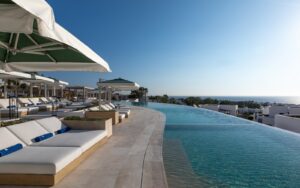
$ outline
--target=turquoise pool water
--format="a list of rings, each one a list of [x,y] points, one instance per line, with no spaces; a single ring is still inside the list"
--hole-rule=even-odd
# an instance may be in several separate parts
[[[184,187],[270,187],[300,187],[300,137],[299,135],[253,122],[211,111],[184,106],[170,105],[153,103],[149,103],[145,106],[155,109],[164,113],[167,118],[164,139],[165,143],[171,143],[165,150],[172,154],[173,158],[164,158],[169,167],[166,167],[167,175],[176,179],[185,178],[186,171],[183,170],[184,166],[180,160],[176,162],[176,158],[183,153],[177,151],[176,143],[181,147],[194,174],[202,182],[193,184],[193,182],[181,181],[173,186]],[[174,158],[174,164],[167,161],[172,161]]]

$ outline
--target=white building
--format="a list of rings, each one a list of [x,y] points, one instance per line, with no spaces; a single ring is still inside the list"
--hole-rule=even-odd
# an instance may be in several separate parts
[[[238,113],[241,114],[249,113],[249,108],[247,107],[239,107],[238,109]]]
[[[300,116],[300,106],[290,106],[289,109],[289,116]]]
[[[275,119],[274,126],[283,129],[288,130],[293,132],[297,132],[300,133],[300,118],[291,117],[284,115],[277,115],[279,114],[275,115]]]
[[[199,108],[204,108],[209,110],[218,111],[219,111],[219,105],[217,104],[205,104],[203,105],[199,105]]]
[[[274,124],[274,117],[267,116],[263,116],[261,117],[261,121],[264,125],[265,124],[273,126]]]
[[[281,119],[285,119],[285,120],[287,119],[285,117],[292,118],[288,116],[300,116],[300,106],[294,105],[274,105],[267,107],[263,107],[262,113],[263,115],[262,119],[262,123],[276,126],[276,124],[280,126],[282,124]],[[277,115],[284,115],[284,117],[280,116]],[[285,127],[286,125],[286,121],[285,122]],[[293,121],[289,121],[287,122],[291,122]],[[279,125],[278,123],[279,120]]]
[[[215,104],[206,104],[204,105],[199,105],[200,109],[201,108],[207,109],[215,111],[219,111],[219,105]]]
[[[270,106],[263,106],[262,109],[262,114],[265,115],[269,115],[269,112]]]
[[[269,110],[269,116],[273,117],[277,114],[282,114],[280,115],[287,114],[289,113],[289,107],[286,105],[274,105],[270,107]]]
[[[226,105],[220,104],[219,107],[219,111],[224,113],[236,116],[238,111],[238,105]]]

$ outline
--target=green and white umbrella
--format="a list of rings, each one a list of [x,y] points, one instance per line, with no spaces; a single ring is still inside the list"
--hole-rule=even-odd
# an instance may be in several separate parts
[[[43,0],[0,0],[0,68],[9,71],[33,72],[42,71],[82,71],[105,72],[110,72],[109,65],[98,55],[87,46],[57,23],[56,23],[52,8]]]
[[[108,100],[110,102],[112,97],[112,93],[115,91],[129,91],[139,89],[140,86],[136,83],[131,81],[120,78],[118,78],[110,80],[102,81],[98,84],[99,88],[100,91],[102,89],[100,88],[105,88]]]
[[[137,83],[127,80],[121,78],[117,78],[117,79],[108,80],[100,82],[100,87],[109,88],[110,88],[115,91],[126,91],[135,90],[139,88],[140,87]]]

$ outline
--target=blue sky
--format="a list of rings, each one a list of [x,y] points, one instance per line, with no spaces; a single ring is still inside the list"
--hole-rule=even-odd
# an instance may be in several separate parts
[[[49,4],[53,7],[57,22],[62,25],[90,47],[108,62],[113,72],[109,73],[71,72],[43,73],[67,81],[74,85],[83,85],[94,86],[99,77],[107,79],[122,77],[134,81],[148,88],[151,94],[186,95],[204,95],[261,96],[265,95],[280,96],[300,96],[300,1],[294,0],[99,0],[83,1],[66,0],[60,1],[48,0]]]

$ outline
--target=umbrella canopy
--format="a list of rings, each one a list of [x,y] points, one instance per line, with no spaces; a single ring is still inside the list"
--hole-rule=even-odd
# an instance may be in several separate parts
[[[108,80],[100,82],[99,85],[101,87],[111,88],[113,90],[135,90],[139,88],[140,87],[137,83],[127,80],[121,78],[117,78],[117,79]]]
[[[26,73],[18,72],[7,72],[3,70],[0,69],[0,79],[30,79],[31,77],[31,75]]]
[[[58,80],[57,83],[59,86],[68,86],[69,84],[69,83],[64,81]]]
[[[51,85],[55,83],[55,80],[51,78],[46,77],[38,75],[34,75],[34,74],[28,79],[22,79],[22,81],[32,83],[42,83],[46,84]]]
[[[55,22],[54,14],[52,9],[45,0],[2,0],[0,3],[0,68],[9,71],[21,71],[25,72],[42,71],[82,71],[105,72],[110,72],[109,65],[98,55],[78,39]]]

